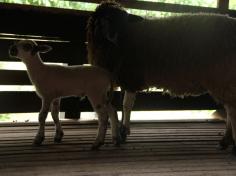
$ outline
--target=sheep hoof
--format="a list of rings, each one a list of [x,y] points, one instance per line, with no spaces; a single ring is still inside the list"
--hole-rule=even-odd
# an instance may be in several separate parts
[[[232,153],[235,157],[236,155],[236,146],[234,145],[232,149]]]
[[[43,136],[37,135],[34,140],[33,143],[34,146],[40,146],[44,140],[46,138]]]
[[[54,138],[54,143],[61,143],[62,139],[64,135],[64,132],[62,131],[58,132],[56,132],[56,134]]]
[[[91,150],[99,150],[100,146],[104,145],[104,143],[102,142],[96,142],[92,145]]]
[[[224,135],[222,139],[219,141],[219,145],[218,148],[222,150],[223,150],[227,149],[229,145],[233,144],[234,146],[234,142],[232,136],[233,135]]]
[[[127,135],[131,134],[130,133],[130,129],[126,127],[123,125],[120,127],[121,142],[121,143],[125,143],[127,138]]]
[[[217,147],[219,150],[226,150],[227,149],[229,145],[227,141],[223,138],[223,139],[219,141],[219,143]]]

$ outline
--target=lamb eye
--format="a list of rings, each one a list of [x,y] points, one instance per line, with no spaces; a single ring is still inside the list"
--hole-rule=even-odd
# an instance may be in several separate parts
[[[26,51],[29,51],[33,49],[31,48],[33,48],[31,44],[25,44],[21,47]]]

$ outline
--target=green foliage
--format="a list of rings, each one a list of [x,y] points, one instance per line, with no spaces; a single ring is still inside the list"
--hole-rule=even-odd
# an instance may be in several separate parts
[[[65,8],[72,9],[85,10],[92,11],[96,8],[97,4],[91,3],[86,3],[73,1],[57,0],[0,0],[0,2],[10,3],[29,4],[39,6],[45,6],[52,7]],[[138,0],[141,1],[147,1],[160,2],[178,4],[188,5],[197,6],[211,7],[215,8],[217,5],[217,0]],[[127,9],[130,13],[147,17],[163,17],[172,15],[176,15],[175,13],[163,12],[155,11],[151,11],[132,9]],[[236,11],[236,0],[230,0],[230,4],[229,5],[230,9],[235,9]]]
[[[88,10],[92,11],[96,8],[96,4],[87,3],[75,2],[70,1],[56,0],[0,0],[0,2],[11,3],[28,4],[38,6],[44,6],[53,7],[64,8],[73,9]]]
[[[0,2],[11,3],[28,4],[42,6],[65,8],[83,10],[87,10],[92,11],[96,8],[96,4],[92,3],[75,2],[71,1],[57,0],[0,0]],[[212,7],[216,7],[217,5],[217,0],[138,0],[141,1],[147,1],[160,2],[169,3],[180,4],[197,6]],[[145,11],[139,10],[129,9],[130,13],[138,14],[139,15],[151,17],[154,16],[167,16],[171,15],[171,13],[161,12]],[[229,7],[236,10],[236,1],[234,0],[230,0]]]
[[[0,114],[0,121],[5,121],[10,120],[10,116],[7,114]]]
[[[236,1],[234,0],[230,0],[229,7],[231,9],[232,9],[236,10]]]
[[[0,0],[0,2],[13,3],[27,4],[36,5],[53,7],[66,8],[78,9],[85,10],[94,10],[96,6],[96,4],[90,3],[85,3],[69,1],[57,0]],[[212,7],[216,7],[217,0],[140,0],[143,1],[148,1],[161,2],[170,3],[181,4],[190,5],[201,6]],[[143,12],[140,12],[140,14],[143,14]],[[234,0],[230,0],[232,1]]]
[[[177,4],[191,5],[196,6],[212,7],[216,7],[217,5],[217,0],[138,0],[141,1],[145,1],[160,2],[168,3]]]
[[[0,69],[3,69],[4,68],[4,64],[0,62]]]

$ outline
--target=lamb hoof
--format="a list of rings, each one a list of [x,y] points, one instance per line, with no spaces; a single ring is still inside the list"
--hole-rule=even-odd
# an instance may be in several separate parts
[[[54,138],[54,143],[61,143],[62,139],[64,135],[64,133],[62,132],[57,132]]]
[[[122,142],[121,137],[112,137],[112,141],[114,145],[115,146],[119,147],[121,143]]]
[[[93,144],[91,148],[91,150],[99,150],[99,148],[103,145],[105,144],[102,142],[98,142],[97,144],[97,142]]]
[[[127,135],[131,134],[130,133],[130,129],[126,127],[123,125],[120,127],[121,142],[121,143],[125,143],[127,138]]]
[[[45,138],[46,137],[42,136],[37,135],[34,140],[33,143],[34,146],[40,146],[44,140]]]

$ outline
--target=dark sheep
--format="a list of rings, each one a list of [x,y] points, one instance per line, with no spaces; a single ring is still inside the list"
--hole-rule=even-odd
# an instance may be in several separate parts
[[[185,97],[186,96],[197,96],[208,92],[216,101],[224,105],[227,112],[228,123],[232,124],[232,129],[234,141],[236,140],[236,38],[236,20],[225,15],[200,13],[196,14],[189,14],[149,20],[129,14],[124,9],[120,4],[112,1],[108,1],[100,4],[90,18],[87,26],[88,58],[90,63],[104,68],[111,72],[118,85],[125,89],[127,96],[124,101],[125,113],[125,122],[129,121],[130,112],[134,102],[135,96],[135,92],[152,87],[161,88],[166,92],[173,96]],[[124,124],[129,129],[130,124]]]

